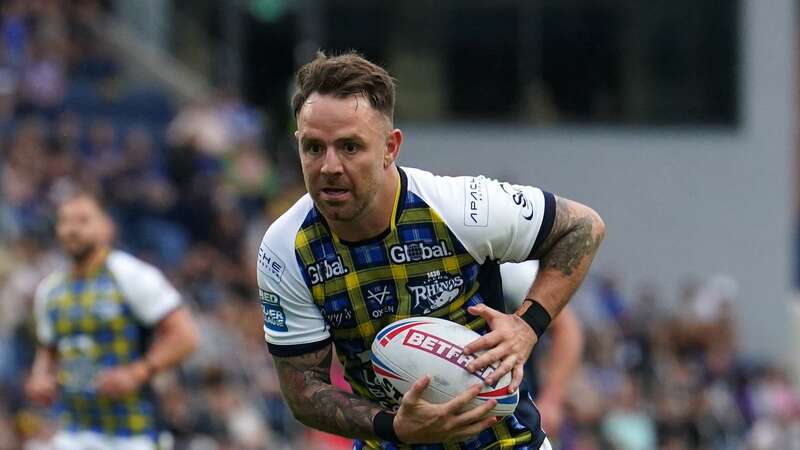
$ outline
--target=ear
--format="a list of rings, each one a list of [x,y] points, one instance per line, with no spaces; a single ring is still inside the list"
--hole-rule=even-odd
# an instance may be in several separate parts
[[[394,164],[398,158],[403,137],[402,131],[398,129],[394,129],[387,134],[386,149],[384,154],[383,165],[384,169],[388,168]]]

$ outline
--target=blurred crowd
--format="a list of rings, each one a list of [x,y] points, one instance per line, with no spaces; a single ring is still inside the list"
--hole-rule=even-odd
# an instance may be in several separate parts
[[[348,448],[348,442],[310,431],[293,420],[283,401],[261,330],[261,307],[255,294],[255,256],[266,226],[304,192],[291,151],[275,151],[282,146],[259,113],[245,103],[234,88],[222,86],[211,95],[174,108],[165,93],[125,78],[124,68],[100,33],[107,4],[98,0],[9,0],[0,2],[0,322],[0,449],[47,449],[47,438],[55,431],[54,412],[33,407],[20,393],[36,345],[31,313],[34,288],[46,274],[64,262],[53,239],[54,203],[77,184],[104,193],[118,226],[117,245],[163,268],[200,322],[201,344],[198,353],[179,370],[160,376],[155,383],[160,398],[163,448],[202,450],[309,449]],[[642,288],[635,299],[623,298],[613,277],[594,275],[574,301],[587,332],[585,360],[571,389],[565,422],[556,439],[560,448],[576,450],[716,449],[779,450],[800,448],[800,402],[782,369],[763,361],[745,359],[737,350],[729,303],[737,299],[735,281],[722,277],[687,285],[681,295],[680,315],[664,308],[668,301],[651,288]]]

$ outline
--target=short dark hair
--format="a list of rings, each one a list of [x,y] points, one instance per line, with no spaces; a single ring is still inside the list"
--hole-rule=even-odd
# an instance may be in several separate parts
[[[362,95],[369,100],[371,106],[382,113],[392,122],[394,117],[395,89],[395,81],[385,69],[371,62],[355,51],[351,51],[335,56],[326,56],[324,52],[318,51],[314,60],[302,66],[296,73],[296,89],[292,102],[295,118],[312,92],[316,92],[322,95],[331,95],[338,98],[343,98],[353,95]]]

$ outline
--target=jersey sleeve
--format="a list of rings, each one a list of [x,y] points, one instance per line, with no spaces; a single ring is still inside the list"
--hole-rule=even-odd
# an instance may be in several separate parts
[[[312,298],[294,254],[294,237],[298,228],[286,225],[287,220],[283,217],[272,225],[265,235],[260,247],[257,262],[257,277],[260,301],[263,309],[265,338],[270,353],[276,356],[294,356],[317,350],[329,344],[331,337],[325,320]]]
[[[506,263],[500,265],[500,271],[502,282],[503,299],[505,304],[509,310],[516,310],[521,306],[522,302],[527,296],[538,272],[539,261],[532,260],[519,263]]]
[[[182,303],[180,295],[159,269],[132,256],[115,250],[109,257],[109,267],[122,292],[124,298],[138,320],[147,326],[154,326]]]
[[[53,326],[47,313],[47,304],[51,288],[53,284],[53,274],[39,283],[35,292],[34,299],[34,310],[35,328],[37,340],[41,345],[48,346],[53,345],[54,335]]]
[[[555,213],[555,196],[539,188],[502,182],[481,176],[467,177],[440,177],[415,169],[416,188],[420,190],[424,199],[442,215],[449,227],[474,257],[482,263],[486,258],[500,262],[519,262],[529,259],[532,253],[540,246],[551,230]]]

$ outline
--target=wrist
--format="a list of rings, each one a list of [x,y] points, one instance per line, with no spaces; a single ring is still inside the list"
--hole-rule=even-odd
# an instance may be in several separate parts
[[[149,381],[155,373],[154,368],[147,358],[143,358],[134,362],[131,366],[137,379],[142,383]]]
[[[517,315],[530,326],[539,339],[540,338],[550,323],[552,319],[548,311],[544,308],[542,304],[535,299],[531,298],[527,298],[523,300],[523,307],[526,303],[530,303],[526,309],[517,312]]]
[[[381,410],[373,417],[373,429],[376,436],[382,440],[397,443],[403,443],[397,435],[394,426],[394,420],[397,415]]]

